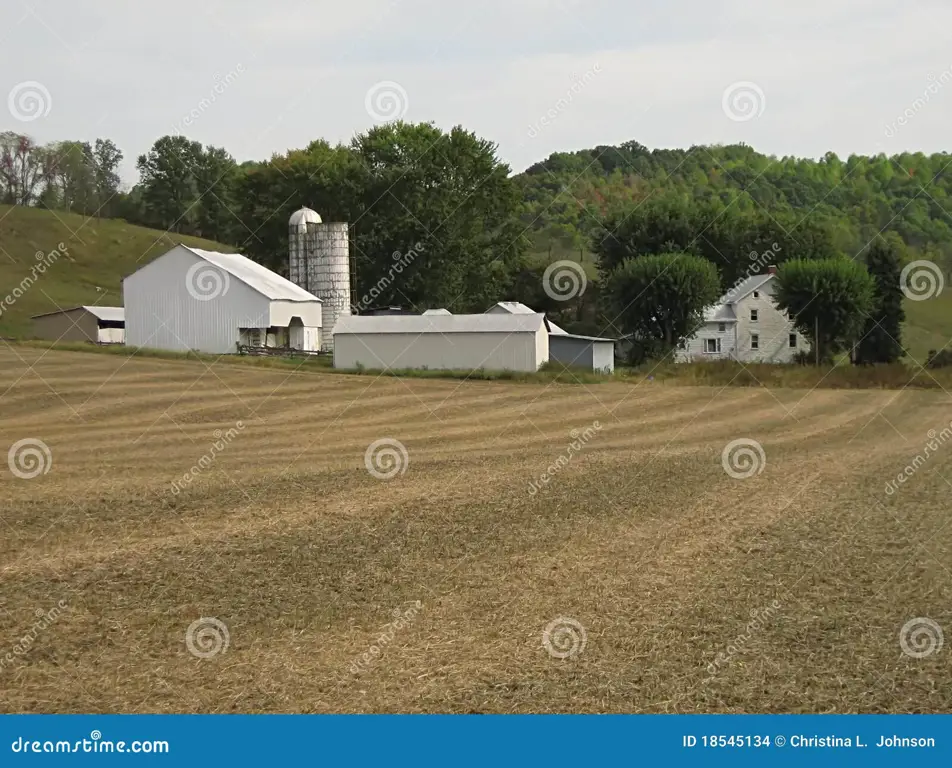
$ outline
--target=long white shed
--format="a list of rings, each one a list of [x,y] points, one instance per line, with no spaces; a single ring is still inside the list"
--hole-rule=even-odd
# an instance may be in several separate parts
[[[549,360],[549,341],[544,314],[513,315],[507,314],[452,315],[430,314],[394,316],[353,316],[340,318],[334,330],[334,367],[344,369],[363,367],[368,369],[503,370],[533,372]]]

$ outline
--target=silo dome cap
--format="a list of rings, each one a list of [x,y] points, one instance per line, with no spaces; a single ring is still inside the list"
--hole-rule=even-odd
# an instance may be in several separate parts
[[[321,223],[322,219],[318,213],[311,209],[306,207],[302,207],[291,215],[289,222],[289,226],[300,226],[312,223]]]

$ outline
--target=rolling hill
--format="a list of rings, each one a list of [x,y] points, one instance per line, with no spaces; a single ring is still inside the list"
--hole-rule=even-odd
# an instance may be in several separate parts
[[[100,219],[28,207],[0,205],[0,323],[0,336],[27,337],[33,332],[30,319],[34,315],[84,304],[109,306],[122,305],[121,280],[126,276],[179,242],[211,250],[231,252],[234,248],[195,237],[172,234],[129,224],[122,220]],[[18,298],[11,293],[22,284],[27,286]],[[42,262],[49,264],[41,274],[34,266]],[[57,249],[62,255],[48,256]],[[31,284],[21,282],[35,278]]]
[[[179,235],[129,224],[122,220],[89,218],[79,215],[27,207],[0,206],[0,302],[0,337],[28,337],[32,334],[31,316],[83,304],[122,305],[121,279],[178,242],[208,249],[232,252],[233,247],[186,235]],[[904,330],[904,343],[914,359],[924,363],[928,349],[941,349],[952,339],[952,289],[952,285],[937,297],[921,302],[906,301],[907,321]],[[47,255],[61,244],[66,246],[65,254],[56,260],[16,299],[10,292],[30,275],[39,254]]]

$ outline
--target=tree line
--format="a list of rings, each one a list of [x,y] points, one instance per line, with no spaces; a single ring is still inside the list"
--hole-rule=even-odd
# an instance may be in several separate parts
[[[123,154],[110,139],[97,139],[94,144],[75,141],[61,141],[39,146],[30,137],[10,132],[2,132],[0,136],[0,202],[10,205],[30,205],[104,217],[116,216],[119,210],[117,197],[120,185],[118,170]]]
[[[117,170],[122,154],[109,139],[36,146],[27,136],[0,135],[0,201],[106,216],[224,243],[285,274],[288,216],[303,204],[317,210],[325,220],[350,222],[359,296],[377,285],[397,259],[407,262],[399,278],[378,289],[378,302],[418,309],[446,306],[457,312],[480,311],[499,299],[521,300],[577,333],[634,337],[637,357],[665,356],[697,328],[703,309],[755,267],[750,256],[769,252],[780,266],[780,299],[824,359],[849,350],[859,362],[892,360],[901,352],[899,279],[892,274],[912,255],[923,255],[952,270],[952,231],[940,201],[952,197],[952,174],[945,175],[940,155],[810,160],[769,158],[743,146],[650,151],[635,142],[574,153],[558,153],[516,176],[497,156],[497,145],[458,126],[446,132],[433,125],[398,122],[377,126],[337,146],[321,140],[263,161],[238,163],[226,150],[176,135],[160,137],[135,163],[141,178],[129,191],[120,191]],[[567,298],[549,295],[543,276],[548,264],[563,254],[587,264],[588,287]],[[917,178],[936,182],[924,196]],[[402,257],[418,243],[425,245],[408,260]]]

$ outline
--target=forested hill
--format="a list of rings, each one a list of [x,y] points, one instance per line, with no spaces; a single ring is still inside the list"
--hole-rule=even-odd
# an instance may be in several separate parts
[[[952,156],[946,153],[928,156],[918,153],[868,157],[853,155],[844,160],[830,152],[821,160],[766,156],[745,145],[692,147],[686,150],[649,149],[633,141],[616,147],[602,146],[572,153],[556,153],[514,178],[526,203],[521,219],[533,234],[536,251],[588,250],[592,237],[604,232],[601,223],[615,211],[621,211],[649,198],[672,198],[682,204],[763,211],[795,224],[808,216],[813,224],[823,223],[832,230],[836,247],[852,257],[880,231],[897,233],[907,246],[952,272]]]

